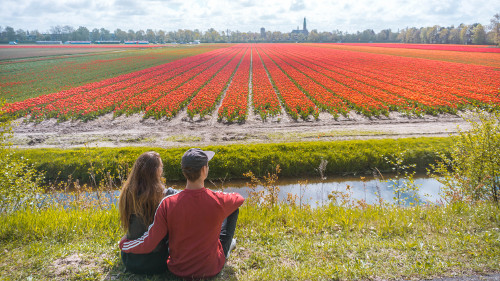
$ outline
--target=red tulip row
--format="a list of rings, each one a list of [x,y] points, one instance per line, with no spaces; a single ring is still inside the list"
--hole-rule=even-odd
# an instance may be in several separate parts
[[[226,93],[218,113],[218,119],[221,120],[225,119],[229,122],[237,121],[242,122],[247,118],[247,111],[249,88],[250,64],[251,62],[252,52],[251,48],[247,48],[246,52],[237,70],[232,79],[231,83],[227,89]]]
[[[281,112],[280,103],[277,96],[272,84],[264,67],[259,53],[255,47],[252,57],[252,100],[254,111],[261,116],[262,120],[264,120],[269,116],[275,116]]]
[[[364,84],[370,85],[392,94],[406,99],[411,103],[422,104],[426,106],[416,111],[424,109],[430,113],[438,111],[449,111],[454,112],[456,108],[472,102],[489,103],[499,104],[500,100],[496,96],[499,86],[499,76],[492,68],[469,65],[458,65],[449,63],[435,62],[442,65],[438,68],[427,60],[413,59],[389,56],[381,56],[341,51],[334,52],[317,48],[312,52],[306,48],[299,47],[286,53],[294,55],[294,59],[315,70],[360,91],[367,92],[362,89]],[[483,78],[493,84],[484,85],[475,77]],[[439,72],[442,68],[448,78],[438,75],[432,75]],[[374,97],[383,98],[380,92],[370,92]],[[462,81],[462,77],[467,77],[469,82],[473,81],[472,85]],[[460,87],[451,87],[453,83]],[[498,79],[493,82],[492,77]],[[475,83],[482,86],[474,86]],[[356,80],[363,83],[357,83]],[[354,85],[358,84],[358,88]]]
[[[216,55],[208,57],[203,62],[187,71],[177,76],[173,76],[173,78],[166,83],[161,84],[150,89],[125,101],[115,108],[115,115],[119,115],[123,113],[130,114],[139,112],[145,110],[145,108],[173,90],[188,82],[205,70],[219,61],[224,57],[219,54],[214,54]],[[186,66],[187,69],[190,66]]]
[[[327,61],[347,71],[348,75],[352,76],[355,73],[378,80],[389,86],[396,86],[404,89],[413,91],[419,94],[426,95],[433,100],[434,104],[430,104],[431,107],[440,106],[445,106],[452,110],[456,108],[474,101],[488,100],[495,101],[496,93],[500,86],[499,81],[491,81],[491,77],[495,77],[500,78],[498,74],[492,71],[483,71],[484,67],[465,65],[446,64],[439,68],[435,68],[434,65],[428,66],[428,61],[418,60],[414,65],[408,65],[405,58],[394,58],[388,63],[378,63],[379,69],[360,64],[356,65],[343,63],[334,59]],[[476,77],[483,78],[490,81],[491,84],[483,84]],[[472,72],[475,77],[473,79],[468,78],[469,84],[463,82],[466,77],[471,76]],[[439,74],[441,68],[448,75]],[[500,100],[496,97],[497,104]],[[466,69],[469,73],[464,73]],[[440,107],[446,111],[446,108]]]
[[[10,115],[28,114],[35,119],[52,117],[89,119],[113,111],[117,114],[143,112],[146,116],[173,118],[185,106],[189,116],[193,117],[198,114],[202,117],[214,111],[224,95],[218,114],[218,120],[242,121],[247,118],[249,94],[251,89],[253,110],[263,118],[281,113],[281,106],[294,119],[318,118],[319,109],[329,112],[335,116],[348,113],[352,109],[368,116],[388,114],[389,110],[418,113],[424,112],[435,114],[441,112],[452,112],[473,106],[488,107],[500,107],[500,72],[491,67],[340,50],[329,48],[319,48],[314,45],[280,44],[241,44],[174,61],[170,63],[66,90],[6,105],[3,109]]]
[[[231,62],[240,50],[232,48],[224,49],[223,59],[202,72],[187,83],[186,83],[167,94],[153,103],[147,106],[145,110],[145,118],[150,116],[157,118],[165,117],[169,119],[175,116],[179,111],[183,107],[197,94],[200,89],[212,79],[218,76],[218,73],[224,69],[226,65]]]
[[[160,93],[165,93],[167,92],[177,84],[175,82],[180,80],[184,74],[190,74],[194,73],[194,69],[206,67],[207,61],[212,64],[214,57],[210,56],[209,59],[205,58],[201,61],[195,62],[202,64],[194,67],[192,64],[187,64],[175,69],[170,72],[141,84],[141,83],[123,90],[117,91],[108,95],[104,95],[88,104],[87,111],[83,114],[86,115],[90,114],[93,116],[100,115],[111,111],[119,105],[121,106],[125,103],[137,105],[133,100],[135,98],[149,96],[149,93],[153,92]]]
[[[490,46],[482,45],[470,46],[446,44],[401,44],[379,43],[341,43],[340,45],[358,46],[369,47],[397,48],[413,49],[430,50],[456,51],[465,52],[479,52],[500,53],[500,48],[493,48]]]
[[[371,100],[375,99],[384,103],[393,110],[406,111],[419,111],[416,104],[415,93],[409,90],[392,86],[391,84],[383,83],[375,79],[370,80],[361,75],[356,72],[342,72],[342,69],[336,69],[337,72],[331,71],[332,68],[328,65],[320,63],[313,59],[309,60],[304,59],[300,59],[301,63],[314,71],[307,72],[310,76],[326,86],[334,89],[333,83],[329,80],[340,81],[345,86],[364,94]],[[355,108],[358,107],[360,112],[369,116],[380,112],[380,108],[376,107],[368,108],[364,108],[354,101],[351,106]],[[419,100],[420,103],[431,106],[437,106],[432,98],[422,95]],[[337,87],[337,93],[342,93],[342,88]],[[385,108],[381,112],[386,113]]]
[[[323,86],[332,91],[336,95],[349,103],[351,107],[362,113],[370,116],[379,114],[388,110],[385,104],[368,96],[362,94],[320,73],[315,73],[311,71],[305,71],[309,76],[319,84]],[[289,66],[286,70],[291,73],[293,68]],[[283,63],[279,64],[284,66],[287,64]],[[305,85],[309,84],[306,81]],[[296,69],[294,73],[296,73],[297,73]],[[298,77],[298,74],[294,75]]]
[[[306,119],[312,114],[314,118],[318,118],[319,113],[318,109],[312,101],[292,82],[286,74],[282,72],[276,63],[260,49],[261,57],[266,68],[286,110],[295,121],[299,118]]]
[[[52,94],[50,94],[7,105],[6,112],[31,112],[31,117],[37,119],[49,117],[57,117],[61,118],[74,117],[81,115],[97,114],[94,112],[95,100],[99,98],[104,98],[113,93],[122,93],[126,90],[128,95],[135,94],[143,90],[156,84],[162,83],[176,75],[168,75],[173,72],[178,73],[179,68],[186,70],[194,65],[212,58],[214,54],[221,52],[217,50],[212,54],[201,54],[196,56],[190,57],[167,64],[154,67],[108,79]]]
[[[206,115],[214,110],[224,91],[230,82],[233,75],[241,62],[244,55],[247,50],[241,49],[236,56],[205,85],[199,91],[193,98],[187,107],[187,113],[191,118],[198,114],[202,117]]]
[[[340,98],[327,88],[317,81],[306,75],[306,73],[310,74],[310,70],[303,67],[294,61],[287,58],[287,56],[281,53],[273,51],[268,52],[283,71],[294,81],[297,86],[313,100],[318,107],[331,113],[336,116],[340,113],[346,116],[348,109],[346,103]]]

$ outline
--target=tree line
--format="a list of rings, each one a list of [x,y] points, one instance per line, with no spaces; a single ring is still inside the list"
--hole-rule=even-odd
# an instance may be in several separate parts
[[[90,41],[94,42],[101,41],[127,41],[144,40],[153,43],[186,43],[198,40],[203,43],[215,43],[230,42],[234,43],[247,42],[342,42],[357,43],[380,42],[418,43],[429,44],[500,44],[500,14],[496,13],[487,26],[476,23],[470,25],[462,24],[458,26],[442,27],[438,25],[430,27],[414,27],[402,29],[395,32],[390,29],[384,29],[377,33],[372,29],[367,29],[361,32],[350,33],[337,30],[320,32],[314,28],[307,34],[293,34],[289,32],[272,31],[262,32],[244,32],[227,30],[219,31],[212,28],[205,31],[184,29],[180,29],[176,31],[169,31],[148,29],[145,31],[141,29],[136,31],[130,29],[126,31],[118,28],[112,32],[104,28],[90,30],[82,25],[76,29],[71,26],[54,26],[47,32],[42,33],[37,30],[31,30],[15,29],[9,26],[4,28],[0,26],[0,43],[15,41],[19,43],[27,43],[39,41]]]

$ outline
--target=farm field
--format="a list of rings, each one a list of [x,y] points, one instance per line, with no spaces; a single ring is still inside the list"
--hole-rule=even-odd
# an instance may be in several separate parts
[[[136,49],[144,49],[155,48],[172,47],[172,45],[18,45],[14,46],[8,45],[0,45],[0,60],[8,60],[54,56],[69,55],[95,53],[112,52]]]
[[[492,47],[488,48],[474,46],[468,46],[465,51],[458,51],[456,45],[432,45],[430,48],[429,45],[413,44],[383,44],[319,44],[309,43],[313,46],[359,52],[364,52],[376,54],[384,54],[394,56],[400,56],[404,57],[428,59],[440,61],[488,66],[496,68],[500,68],[500,57],[497,52],[492,51],[500,49]],[[479,52],[474,50],[477,49],[487,52]],[[460,48],[464,50],[464,45]]]
[[[28,98],[54,93],[67,89],[128,73],[152,67],[226,46],[213,44],[193,48],[189,46],[161,47],[156,48],[117,46],[95,46],[84,48],[80,46],[1,46],[0,51],[0,98],[10,102],[21,101]]]
[[[57,69],[64,63],[58,59],[37,58],[35,62],[7,61],[0,65],[2,73],[2,97],[8,101],[4,108],[6,114],[19,118],[15,129],[18,145],[31,143],[37,145],[52,137],[52,145],[82,145],[71,140],[64,140],[64,134],[86,134],[88,141],[114,146],[127,141],[122,138],[126,131],[137,137],[136,145],[155,144],[175,145],[179,141],[163,141],[169,137],[189,144],[193,142],[250,141],[262,142],[273,141],[273,133],[296,137],[341,138],[391,137],[427,135],[440,136],[456,131],[456,125],[463,124],[458,116],[473,108],[490,109],[500,106],[500,72],[495,65],[500,65],[500,54],[483,47],[440,46],[435,48],[390,44],[386,47],[354,44],[239,44],[235,45],[207,45],[185,48],[166,48],[121,52],[118,59],[95,60],[95,55],[83,57],[88,65],[66,63],[65,69]],[[30,63],[35,63],[39,67],[52,64],[52,73],[38,76],[36,80],[27,80],[27,72],[36,73],[36,69],[29,69]],[[59,89],[43,87],[45,80],[59,80]],[[147,136],[150,130],[172,136],[163,137]],[[195,137],[195,130],[208,132],[206,138]],[[102,73],[123,73],[119,75],[108,75],[99,79]],[[303,136],[304,129],[308,130],[311,136]],[[436,58],[436,52],[448,54]],[[450,58],[461,63],[450,62]],[[480,49],[488,52],[472,51]],[[130,56],[120,55],[130,52]]]

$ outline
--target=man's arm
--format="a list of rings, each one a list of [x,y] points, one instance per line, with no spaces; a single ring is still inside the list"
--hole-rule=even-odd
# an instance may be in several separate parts
[[[121,240],[119,245],[120,249],[124,252],[129,253],[141,254],[148,253],[154,250],[158,244],[166,235],[168,231],[166,217],[167,219],[165,204],[163,204],[164,200],[162,200],[157,209],[155,215],[153,223],[149,227],[142,237],[134,240],[128,240],[125,235]]]
[[[224,210],[225,213],[224,216],[227,217],[242,205],[245,199],[239,194],[237,193],[219,193],[222,195]]]

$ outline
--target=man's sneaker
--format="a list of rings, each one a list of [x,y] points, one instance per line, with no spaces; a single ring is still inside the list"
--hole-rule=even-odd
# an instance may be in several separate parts
[[[229,258],[231,252],[236,246],[236,238],[233,238],[228,252],[227,258]]]

